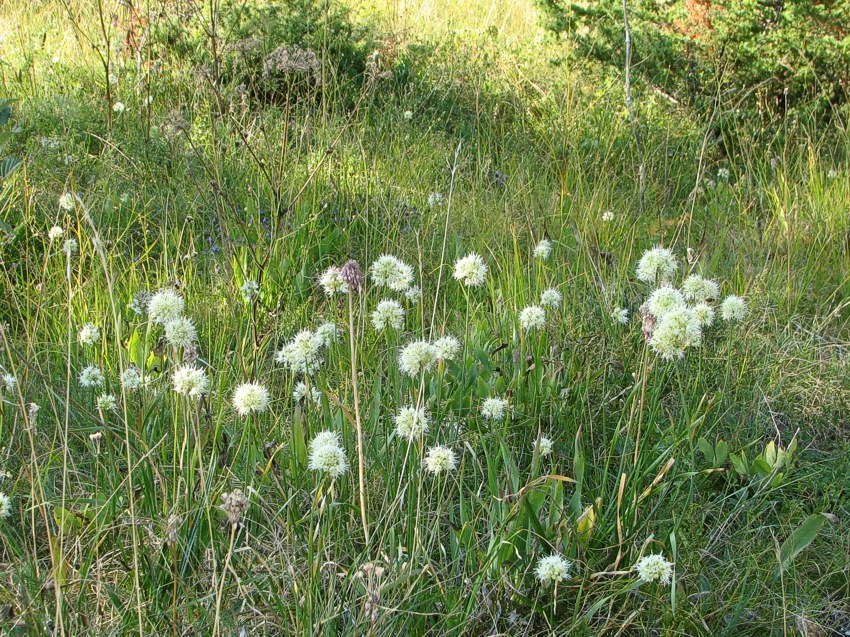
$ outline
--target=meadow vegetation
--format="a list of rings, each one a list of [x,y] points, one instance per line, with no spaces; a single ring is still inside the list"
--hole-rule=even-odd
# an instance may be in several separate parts
[[[635,73],[633,119],[625,107],[622,70],[576,54],[574,42],[545,33],[531,0],[481,2],[242,2],[5,0],[0,9],[0,176],[0,632],[24,635],[850,635],[850,357],[850,179],[846,120],[813,112],[716,116],[675,101]]]

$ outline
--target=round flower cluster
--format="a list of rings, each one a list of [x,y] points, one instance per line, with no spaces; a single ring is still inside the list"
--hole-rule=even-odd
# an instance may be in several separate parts
[[[423,340],[408,343],[402,350],[399,355],[399,367],[402,372],[410,377],[414,377],[431,369],[438,358],[438,352],[435,345]]]
[[[164,331],[166,342],[173,347],[180,348],[188,348],[192,346],[197,338],[197,331],[192,321],[188,318],[181,316],[169,320],[165,324]]]
[[[343,475],[348,470],[348,462],[337,434],[329,431],[323,431],[316,435],[309,444],[309,459],[308,466],[310,470],[327,473],[331,478],[335,479]]]
[[[59,198],[58,202],[59,206],[62,210],[71,211],[75,208],[75,198],[74,194],[69,192],[64,192]]]
[[[141,374],[139,368],[134,365],[132,365],[124,370],[121,375],[121,384],[124,389],[131,392],[139,389],[142,382]]]
[[[339,332],[335,323],[331,322],[325,322],[318,327],[315,332],[316,336],[320,338],[323,344],[323,346],[328,347],[336,342],[338,338]]]
[[[544,309],[540,306],[532,305],[524,308],[519,315],[519,321],[522,328],[528,331],[543,329],[546,323],[546,318]]]
[[[539,259],[544,260],[548,260],[552,252],[552,243],[547,239],[542,239],[535,247],[533,250],[533,257]]]
[[[456,468],[457,463],[455,454],[452,449],[444,446],[436,446],[429,449],[424,460],[424,465],[429,472],[435,475],[452,471]]]
[[[626,325],[629,321],[629,311],[626,309],[621,307],[617,307],[612,311],[611,316],[613,321],[621,325]]]
[[[99,341],[101,336],[99,328],[89,321],[81,327],[78,333],[78,341],[84,345],[94,345]]]
[[[195,367],[191,365],[186,365],[175,370],[172,376],[172,383],[173,389],[176,393],[194,398],[199,398],[208,393],[209,385],[209,380],[204,370]]]
[[[304,401],[307,396],[308,390],[307,385],[303,382],[297,382],[294,387],[292,394],[293,400],[297,403]],[[313,386],[310,390],[310,397],[313,403],[317,405],[321,403],[321,392]]]
[[[89,365],[80,372],[79,379],[80,385],[87,388],[92,388],[101,386],[104,382],[104,376],[102,371],[95,365]]]
[[[559,308],[563,300],[562,294],[557,290],[551,287],[550,289],[544,290],[541,295],[540,304],[544,307],[552,309]]]
[[[661,554],[651,554],[643,557],[636,563],[635,568],[640,579],[645,582],[649,582],[658,581],[664,585],[669,585],[672,578],[673,568],[673,564],[665,559]]]
[[[664,314],[656,324],[649,343],[653,350],[665,360],[671,360],[684,357],[686,350],[691,347],[698,347],[702,341],[702,333],[700,324],[695,312],[686,306],[679,306]]]
[[[650,295],[646,302],[646,306],[649,311],[656,319],[660,319],[666,314],[673,310],[685,305],[684,297],[680,291],[669,285],[664,285],[654,290]]]
[[[11,516],[12,511],[11,502],[11,498],[4,493],[0,492],[0,520],[5,519]]]
[[[376,330],[384,330],[388,327],[398,330],[403,328],[405,312],[401,305],[397,301],[384,299],[379,302],[376,308],[371,314],[371,320],[373,325]]]
[[[396,292],[403,292],[409,288],[413,283],[414,277],[413,268],[392,255],[382,255],[371,265],[370,272],[372,280],[377,286],[387,287]]]
[[[541,436],[537,442],[536,440],[535,448],[541,457],[544,457],[551,454],[553,450],[553,441],[549,438],[545,436]]]
[[[163,324],[181,317],[184,310],[185,304],[183,297],[175,291],[170,289],[162,289],[150,297],[147,306],[147,312],[151,321],[158,324]]]
[[[232,400],[234,407],[240,416],[246,416],[252,413],[262,413],[267,410],[270,400],[270,396],[266,387],[260,384],[254,383],[244,383],[235,389]]]
[[[247,280],[240,286],[240,290],[243,299],[246,304],[251,304],[259,294],[259,285],[256,281]]]
[[[457,260],[454,267],[454,278],[466,286],[473,287],[479,287],[483,285],[486,279],[488,268],[481,257],[475,253],[470,254]]]
[[[59,226],[52,226],[48,232],[48,240],[53,241],[60,239],[64,236],[64,229]]]
[[[436,340],[434,343],[438,360],[453,360],[457,357],[461,350],[461,343],[453,336],[447,335]]]
[[[322,363],[322,349],[326,343],[324,339],[311,331],[305,329],[300,332],[280,350],[276,354],[276,362],[283,364],[293,372],[312,375]]]
[[[553,554],[541,558],[538,562],[535,571],[536,576],[542,584],[558,583],[566,579],[569,575],[572,564],[562,556],[558,554]]]
[[[348,293],[348,287],[342,276],[341,269],[337,267],[329,267],[319,278],[319,283],[329,297],[338,294],[344,294]]]
[[[115,395],[111,394],[103,394],[96,399],[96,408],[100,411],[106,412],[109,411],[115,411],[117,408],[117,399]]]
[[[504,419],[505,417],[508,404],[506,400],[499,398],[488,398],[483,401],[481,408],[481,413],[484,418],[489,420],[500,421]]]
[[[13,391],[17,385],[17,381],[16,377],[12,374],[8,373],[4,373],[0,378],[2,378],[2,384],[0,384],[5,390],[9,391]]]
[[[636,267],[636,275],[639,280],[649,283],[663,283],[669,281],[674,275],[678,267],[678,261],[671,251],[660,246],[656,246],[643,254]]]
[[[712,300],[717,300],[720,294],[719,285],[713,280],[707,279],[697,275],[689,275],[682,283],[681,289],[685,299],[697,303],[703,303]]]
[[[407,406],[400,409],[398,413],[394,416],[394,420],[396,427],[396,432],[400,437],[405,438],[411,441],[420,437],[428,430],[429,424],[429,419],[427,414],[423,408],[416,408],[412,406]]]
[[[728,295],[723,301],[720,308],[721,316],[725,321],[736,322],[744,320],[748,314],[748,310],[746,302],[743,298],[733,295]]]

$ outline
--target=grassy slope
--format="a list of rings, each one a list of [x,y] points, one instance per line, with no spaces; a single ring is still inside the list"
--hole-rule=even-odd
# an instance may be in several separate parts
[[[58,4],[6,2],[0,11],[3,95],[17,96],[18,149],[26,168],[5,186],[0,217],[20,231],[3,246],[3,320],[9,324],[0,362],[19,377],[21,392],[3,394],[0,491],[14,495],[14,515],[0,527],[4,575],[0,600],[36,633],[51,622],[68,634],[131,633],[168,634],[191,627],[207,635],[218,613],[229,634],[246,625],[252,634],[368,633],[367,583],[353,575],[370,559],[386,566],[373,633],[522,634],[565,633],[782,634],[808,622],[846,623],[850,593],[847,530],[847,213],[850,197],[843,132],[792,130],[772,144],[742,144],[739,155],[725,160],[688,117],[647,91],[639,95],[648,159],[647,207],[642,214],[636,184],[637,163],[617,78],[547,61],[564,53],[541,41],[526,3],[420,3],[362,8],[356,14],[389,35],[378,42],[388,65],[405,62],[410,80],[374,88],[352,111],[352,91],[330,81],[324,99],[302,99],[290,113],[214,92],[188,60],[161,48],[150,111],[144,107],[132,60],[124,60],[116,92],[128,109],[108,129],[102,79],[91,51],[80,48]],[[366,265],[385,251],[416,264],[425,302],[408,310],[407,335],[360,339],[372,542],[366,551],[360,536],[355,473],[331,486],[305,470],[295,441],[298,428],[340,430],[355,461],[352,427],[331,399],[303,413],[291,405],[292,376],[273,363],[273,353],[293,332],[328,319],[345,324],[344,305],[328,302],[313,285],[314,274],[353,255]],[[78,388],[75,374],[90,361],[104,366],[114,392],[135,321],[125,306],[135,292],[179,281],[200,334],[199,352],[214,370],[209,412],[199,414],[169,393],[165,376],[115,414],[98,414],[92,392]],[[615,305],[636,311],[646,291],[631,274],[640,252],[656,243],[698,252],[698,269],[722,281],[724,293],[746,294],[752,317],[740,328],[717,327],[704,348],[676,367],[646,356],[637,319],[620,329],[608,318]],[[449,443],[462,456],[460,470],[445,481],[419,475],[417,455],[390,437],[392,412],[419,396],[419,386],[400,377],[394,362],[399,344],[429,328],[436,302],[436,332],[469,333],[468,358],[442,371],[424,391],[435,423],[426,444]],[[709,474],[695,439],[720,440],[754,458],[772,438],[787,444],[799,429],[800,450],[780,487],[738,478],[727,461],[721,474]],[[446,213],[449,217],[447,263],[473,249],[484,254],[493,273],[487,288],[466,298],[445,269],[439,296],[436,285]],[[632,587],[632,575],[596,575],[613,564],[627,570],[644,547],[676,560],[676,588]],[[552,284],[564,293],[564,306],[542,338],[520,340],[514,314]],[[806,516],[822,510],[838,516],[779,578],[775,574],[778,546]],[[268,384],[275,398],[270,415],[238,420],[228,402],[234,385],[253,376]],[[556,592],[538,585],[531,574],[537,557],[555,549],[576,561],[576,577]],[[217,507],[222,491],[252,488],[250,523],[233,545]],[[351,405],[345,338],[316,380],[320,387]],[[476,416],[481,397],[508,392],[515,418],[493,427]],[[70,270],[44,234],[56,222],[81,239]],[[94,351],[74,342],[73,333],[88,319],[100,323],[106,338]],[[599,520],[587,547],[576,533],[577,517],[595,501]],[[522,499],[508,497],[547,472],[581,479],[581,487],[545,481]],[[554,258],[544,266],[530,261],[530,248],[544,233],[555,241]],[[530,454],[538,429],[555,440],[555,454],[544,466]],[[91,217],[58,209],[55,199],[65,190],[79,191]],[[234,300],[244,279],[262,280],[261,297],[252,309]],[[448,193],[456,149],[460,143],[451,210],[426,204],[430,192]],[[300,191],[313,174],[292,212],[276,227],[272,207]],[[729,167],[731,179],[688,199],[696,182],[716,178],[719,167]],[[189,124],[186,134],[164,135],[176,112]],[[42,406],[36,427],[23,416],[30,401]],[[164,543],[170,518],[176,520],[177,544]],[[91,244],[96,228],[105,248],[102,259]],[[368,311],[383,295],[373,289],[363,302]],[[81,16],[86,33],[95,33],[93,19]],[[520,365],[523,347],[534,366]]]

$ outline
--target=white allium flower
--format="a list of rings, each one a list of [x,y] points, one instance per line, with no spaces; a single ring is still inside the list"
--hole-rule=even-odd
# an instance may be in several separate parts
[[[748,313],[746,301],[742,298],[734,295],[728,295],[723,301],[720,308],[721,318],[726,321],[741,321],[745,319]]]
[[[551,255],[553,246],[550,240],[546,239],[542,239],[533,249],[533,257],[539,259],[544,260],[548,260]]]
[[[719,298],[720,291],[718,285],[715,281],[704,278],[698,275],[689,275],[683,282],[681,287],[685,299],[697,303],[701,303]]]
[[[209,380],[204,370],[188,365],[177,369],[173,374],[172,379],[173,389],[176,393],[194,398],[198,398],[208,393],[209,384]]]
[[[438,192],[433,192],[429,194],[427,201],[428,206],[432,208],[438,206],[442,204],[444,199],[442,194]]]
[[[715,310],[708,303],[699,303],[691,308],[693,311],[701,328],[708,328],[714,323],[715,317]]]
[[[338,444],[333,444],[313,445],[311,442],[308,468],[313,471],[320,471],[326,473],[335,479],[345,474],[348,468],[348,463],[343,449]]]
[[[17,380],[15,376],[9,373],[5,373],[2,375],[3,387],[8,391],[13,391],[17,384]]]
[[[376,330],[383,330],[389,327],[399,330],[403,328],[405,312],[401,305],[397,301],[384,299],[378,303],[377,307],[371,314],[371,320],[373,325]]]
[[[410,286],[404,293],[405,298],[412,303],[418,303],[421,299],[422,295],[422,291],[420,287],[416,286]]]
[[[117,409],[117,399],[115,395],[111,394],[101,394],[96,400],[96,406],[98,410],[103,411],[113,411]]]
[[[303,382],[300,381],[294,385],[292,394],[293,400],[297,403],[301,402],[307,397],[307,385]],[[321,392],[314,387],[310,387],[310,393],[312,402],[318,406],[321,402]]]
[[[81,327],[78,333],[78,341],[84,345],[95,345],[100,339],[100,332],[99,328],[89,321]]]
[[[75,207],[75,196],[69,192],[64,192],[59,198],[58,202],[60,208],[67,211],[72,211]]]
[[[416,408],[412,406],[407,406],[400,409],[398,413],[394,416],[394,420],[396,427],[396,432],[400,437],[405,438],[411,441],[420,437],[428,430],[429,424],[429,419],[427,414],[423,408]]]
[[[64,230],[59,226],[52,226],[48,232],[48,237],[50,241],[54,241],[60,239],[64,236]]]
[[[540,304],[545,307],[550,308],[558,308],[561,304],[563,300],[562,294],[556,289],[552,288],[543,291],[541,295]]]
[[[456,468],[457,461],[453,450],[444,446],[436,446],[429,449],[424,460],[424,465],[429,472],[435,475],[452,471]]]
[[[192,321],[185,317],[179,317],[166,321],[164,330],[166,342],[173,347],[187,348],[193,345],[197,337],[197,331]]]
[[[70,256],[78,252],[79,246],[77,240],[73,238],[68,238],[63,244],[62,250],[66,255]]]
[[[610,222],[614,220],[615,218],[615,214],[611,211],[606,211],[602,213],[601,217],[602,221],[606,222]]]
[[[407,110],[403,112],[403,118],[406,120],[412,120],[414,115],[412,111],[408,110]]]
[[[121,383],[123,388],[128,391],[135,391],[139,389],[142,382],[142,378],[138,367],[134,366],[130,366],[125,369],[121,376]]]
[[[488,268],[481,257],[475,253],[470,254],[457,260],[454,267],[454,278],[466,286],[479,287],[483,285],[486,279]]]
[[[701,344],[702,334],[699,322],[695,313],[689,308],[682,306],[672,310],[659,319],[655,326],[652,336],[649,343],[653,350],[664,359],[669,360],[684,357],[685,350],[691,347],[697,347]]]
[[[11,501],[10,497],[4,493],[0,492],[0,520],[6,519],[10,517],[12,512]]]
[[[616,307],[612,312],[611,316],[613,321],[619,324],[624,325],[628,324],[629,320],[629,313],[627,309],[620,307]]]
[[[319,283],[323,288],[325,292],[328,296],[332,296],[336,294],[344,294],[348,293],[348,287],[342,277],[341,269],[337,267],[329,267],[319,278]]]
[[[409,288],[413,283],[414,275],[413,268],[392,255],[383,255],[376,260],[370,268],[370,272],[372,280],[376,285],[388,287],[392,290],[399,292],[403,292]]]
[[[252,413],[262,413],[267,410],[270,400],[270,396],[266,387],[260,384],[254,383],[244,383],[238,387],[234,392],[232,400],[234,408],[236,409],[240,416],[246,416]]]
[[[331,322],[325,322],[318,327],[315,332],[316,336],[321,340],[324,347],[328,347],[333,344],[338,340],[339,332],[335,323]]]
[[[119,114],[123,113],[126,109],[126,107],[124,103],[119,101],[114,103],[112,109],[114,113]]]
[[[645,582],[649,582],[658,581],[664,585],[669,585],[671,581],[673,572],[673,564],[665,559],[661,554],[651,554],[643,557],[634,565],[640,579]]]
[[[636,267],[636,277],[640,280],[652,284],[658,282],[662,283],[670,280],[673,276],[678,268],[678,261],[671,251],[660,246],[657,246],[644,252]]]
[[[827,178],[831,180],[836,178],[838,177],[838,173],[836,169],[829,169],[828,173],[827,174]]]
[[[340,436],[336,432],[328,431],[322,431],[317,434],[308,444],[310,450],[325,446],[335,446],[340,447],[341,443]]]
[[[420,340],[409,343],[402,350],[399,356],[399,365],[401,372],[409,376],[414,377],[429,370],[434,364],[439,356],[436,347],[429,342]]]
[[[646,307],[649,311],[656,319],[660,319],[666,314],[675,309],[681,307],[685,304],[683,294],[676,289],[670,286],[662,286],[653,291],[646,302]]]
[[[316,334],[307,330],[302,330],[276,354],[276,362],[283,364],[293,372],[311,375],[317,370],[322,361],[321,349],[324,345],[324,340]]]
[[[717,176],[719,180],[728,180],[730,177],[730,172],[728,168],[722,167],[724,168],[719,168],[717,172]]]
[[[243,299],[246,304],[251,304],[258,295],[259,293],[259,285],[257,282],[249,280],[244,282],[240,287],[240,291]]]
[[[536,445],[536,449],[541,457],[544,457],[552,453],[553,449],[553,441],[545,436],[541,436]]]
[[[508,405],[507,400],[499,398],[495,398],[491,397],[484,400],[481,407],[481,413],[485,419],[499,421],[504,419]]]
[[[147,311],[150,318],[153,322],[160,324],[176,319],[182,315],[185,305],[183,297],[178,293],[170,289],[162,289],[150,297],[147,304]]]
[[[434,346],[436,349],[438,360],[453,360],[457,357],[461,350],[461,343],[453,336],[448,335],[434,341]]]
[[[80,372],[79,379],[80,385],[87,388],[100,387],[104,382],[104,376],[101,370],[96,365],[89,365]]]
[[[535,570],[535,574],[542,584],[558,583],[568,578],[572,563],[558,554],[542,557],[538,562]]]
[[[546,322],[545,312],[542,307],[533,305],[524,308],[519,315],[519,321],[522,328],[526,330],[531,330],[544,329]]]

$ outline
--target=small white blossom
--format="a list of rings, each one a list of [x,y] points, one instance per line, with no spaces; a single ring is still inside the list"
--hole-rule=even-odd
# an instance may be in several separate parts
[[[706,303],[699,303],[691,308],[696,316],[697,320],[702,328],[708,328],[714,323],[715,317],[715,309]]]
[[[557,554],[541,558],[538,562],[535,570],[535,574],[542,584],[559,583],[567,578],[572,565],[570,561]]]
[[[64,210],[68,211],[72,211],[75,207],[75,196],[69,192],[64,192],[59,198],[59,207]]]
[[[429,472],[436,475],[453,471],[456,467],[457,462],[454,451],[448,447],[440,446],[436,446],[429,449],[424,460],[424,465]]]
[[[294,385],[292,394],[293,400],[297,403],[303,402],[307,395],[307,385],[303,382],[300,381]],[[318,406],[321,402],[321,392],[314,387],[310,387],[310,393],[312,402]]]
[[[259,294],[259,285],[257,282],[249,280],[244,282],[240,287],[240,291],[243,299],[246,304],[251,304]]]
[[[59,226],[52,226],[48,232],[48,240],[53,241],[60,239],[64,236],[64,229]]]
[[[322,363],[321,349],[325,343],[323,339],[309,330],[302,330],[276,354],[276,361],[284,365],[295,373],[313,374]]]
[[[670,584],[673,572],[673,564],[665,559],[661,554],[651,554],[643,557],[636,563],[635,568],[640,579],[645,582],[649,582],[658,581],[665,586]]]
[[[684,305],[666,313],[656,324],[649,343],[653,350],[665,360],[670,360],[684,357],[685,350],[691,347],[697,347],[701,344],[702,334],[699,322],[695,313]]]
[[[682,291],[685,299],[697,303],[701,303],[719,298],[720,293],[718,284],[712,280],[704,278],[698,275],[690,275],[682,282]]]
[[[319,278],[319,283],[322,287],[328,296],[332,296],[336,294],[344,294],[348,293],[348,287],[342,277],[341,269],[337,267],[329,267]]]
[[[412,111],[408,110],[407,110],[403,112],[403,118],[408,121],[412,120],[414,115]]]
[[[7,373],[2,374],[2,386],[8,391],[14,391],[17,384],[17,379],[13,374]]]
[[[327,441],[323,444],[314,444],[316,439],[310,443],[310,452],[308,466],[310,470],[323,472],[335,479],[345,474],[348,468],[348,463],[343,449],[336,442],[332,443]],[[330,432],[324,432],[318,435],[321,436]]]
[[[611,211],[606,211],[602,213],[601,218],[603,222],[610,222],[614,220],[615,218],[615,214]]]
[[[640,280],[652,284],[657,282],[662,283],[669,281],[673,276],[678,268],[678,261],[671,251],[659,246],[657,246],[644,252],[636,267],[636,277]]]
[[[100,387],[104,382],[104,376],[101,370],[96,365],[89,365],[80,372],[79,379],[80,385],[87,388]]]
[[[170,346],[180,348],[188,348],[193,345],[197,337],[197,331],[192,321],[185,317],[179,317],[169,320],[165,323],[164,332],[166,341]]]
[[[444,199],[442,194],[438,192],[433,192],[429,194],[427,201],[428,206],[432,208],[438,206],[442,204]]]
[[[464,285],[474,287],[479,287],[483,285],[486,279],[488,268],[481,257],[475,253],[470,254],[457,260],[454,267],[454,278],[459,281]]]
[[[410,286],[404,293],[405,298],[411,303],[418,303],[421,299],[422,295],[422,291],[420,287],[416,286]]]
[[[240,416],[246,416],[252,413],[262,413],[267,410],[270,400],[270,396],[266,387],[260,384],[254,383],[244,383],[238,387],[234,392],[232,400],[234,408],[236,409]]]
[[[504,419],[508,405],[507,401],[503,399],[491,397],[484,400],[481,407],[481,413],[484,418],[489,420],[500,421]]]
[[[628,324],[629,320],[629,312],[627,309],[620,307],[615,307],[611,314],[613,321],[619,324],[624,325]]]
[[[319,432],[310,442],[308,446],[310,450],[325,446],[335,446],[340,447],[341,443],[340,436],[336,432],[328,431]]]
[[[386,287],[398,292],[404,292],[413,284],[414,276],[413,268],[392,255],[383,255],[376,260],[370,268],[370,273],[372,280],[376,285]]]
[[[376,309],[371,314],[371,320],[373,325],[376,330],[384,330],[388,327],[398,330],[403,328],[405,312],[401,305],[397,301],[384,299],[379,302]]]
[[[545,327],[546,321],[545,311],[539,306],[532,305],[524,308],[519,315],[519,321],[522,328],[528,331],[542,329]]]
[[[163,324],[178,318],[182,315],[185,305],[183,297],[178,293],[170,289],[162,289],[150,297],[147,304],[147,314],[154,323]]]
[[[396,427],[396,432],[400,437],[405,438],[411,441],[420,437],[428,430],[429,424],[429,419],[427,414],[423,408],[416,408],[411,406],[407,406],[400,409],[398,413],[394,416],[394,420]]]
[[[115,411],[117,408],[117,399],[115,395],[111,394],[103,394],[96,399],[96,406],[99,411],[107,412],[108,411]]]
[[[208,393],[209,384],[209,380],[204,370],[188,365],[177,369],[173,374],[172,379],[173,390],[180,395],[186,395],[192,398],[198,398]]]
[[[744,320],[748,314],[748,310],[746,302],[743,298],[733,295],[728,295],[723,301],[720,308],[721,316],[724,321],[730,321],[735,322]]]
[[[456,337],[450,336],[445,336],[435,341],[434,346],[436,349],[438,360],[453,360],[457,357],[461,350],[461,344]]]
[[[556,289],[551,288],[543,291],[541,295],[540,304],[545,307],[554,309],[560,307],[563,300],[562,294]]]
[[[70,256],[77,253],[79,249],[79,246],[77,240],[73,238],[68,238],[63,244],[62,250],[66,255]]]
[[[541,436],[536,445],[536,449],[541,457],[544,457],[552,453],[553,449],[553,441],[545,436]]]
[[[121,375],[121,383],[123,388],[128,391],[135,391],[139,389],[142,382],[142,378],[138,367],[134,365],[126,368]]]
[[[399,367],[402,372],[410,377],[414,377],[431,369],[438,357],[438,353],[436,347],[432,344],[426,341],[415,341],[406,345],[402,350],[399,356]]]
[[[101,336],[99,328],[89,321],[81,327],[78,333],[78,341],[84,345],[94,345],[99,341]]]
[[[646,307],[649,311],[656,319],[660,319],[666,314],[675,309],[684,306],[684,298],[681,292],[670,286],[662,286],[653,291],[646,302]]]
[[[335,323],[331,322],[326,322],[318,326],[315,332],[316,336],[321,340],[322,346],[327,347],[337,342],[339,335],[339,331]]]
[[[114,103],[112,108],[113,112],[117,114],[122,114],[126,109],[126,105],[122,102],[119,101]]]
[[[717,176],[719,180],[727,181],[730,177],[730,172],[728,168],[722,167],[724,168],[719,168],[717,172]]]
[[[11,502],[11,498],[4,493],[0,492],[0,520],[6,519],[10,517],[12,512]]]
[[[533,249],[533,257],[539,259],[544,260],[548,260],[551,255],[553,246],[550,240],[546,239],[542,239]]]

